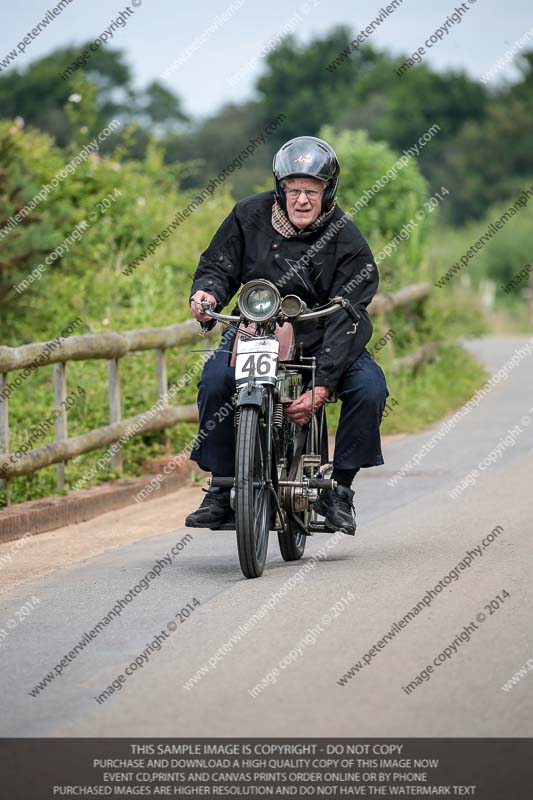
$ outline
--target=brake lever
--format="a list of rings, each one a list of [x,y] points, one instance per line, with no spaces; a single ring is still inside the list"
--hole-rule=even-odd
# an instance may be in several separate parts
[[[201,335],[204,336],[211,330],[214,328],[217,322],[215,319],[212,318],[206,321],[199,321],[201,328]],[[205,313],[212,310],[212,304],[208,301],[203,300],[199,304],[203,313]]]
[[[359,314],[349,301],[345,298],[342,303],[342,307],[347,311],[355,325],[359,323],[361,318]]]

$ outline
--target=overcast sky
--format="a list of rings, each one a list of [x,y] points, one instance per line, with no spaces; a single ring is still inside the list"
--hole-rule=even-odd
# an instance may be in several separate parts
[[[364,29],[387,4],[387,0],[275,0],[204,0],[194,3],[169,0],[129,0],[130,13],[126,25],[114,32],[111,45],[124,50],[137,86],[145,85],[170,69],[164,82],[181,97],[186,112],[198,116],[209,115],[227,101],[239,101],[252,96],[254,80],[261,71],[261,62],[247,66],[284,28],[292,29],[303,42],[324,33],[335,25],[346,24],[357,30]],[[528,43],[533,49],[533,8],[524,0],[464,0],[468,9],[460,24],[453,25],[444,39],[426,53],[425,62],[437,68],[463,68],[472,76],[481,77],[523,36],[532,31]],[[98,37],[127,6],[119,0],[73,0],[17,57],[13,64],[21,68],[59,46],[79,43]],[[460,3],[446,0],[404,0],[372,35],[369,41],[396,54],[413,52],[441,25]],[[27,0],[17,3],[4,1],[1,15],[0,62],[56,4],[57,0]],[[498,72],[498,78],[516,75],[512,66]],[[198,37],[204,37],[204,41],[193,44]]]

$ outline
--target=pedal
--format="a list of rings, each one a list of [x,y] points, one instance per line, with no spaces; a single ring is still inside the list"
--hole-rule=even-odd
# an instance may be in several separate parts
[[[326,526],[325,522],[311,522],[308,527],[309,531],[313,533],[318,532],[323,532],[332,533],[332,531]]]

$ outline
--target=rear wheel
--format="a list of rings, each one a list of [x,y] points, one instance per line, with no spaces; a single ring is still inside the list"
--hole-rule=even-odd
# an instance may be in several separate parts
[[[278,532],[278,540],[282,558],[286,561],[293,561],[301,559],[305,550],[307,535],[303,532],[302,528],[306,529],[309,523],[310,514],[309,510],[299,512],[287,512],[287,530]],[[288,443],[287,451],[289,468],[288,476],[289,480],[297,479],[299,471],[299,462],[302,453],[308,452],[309,434],[308,436],[309,425],[304,430],[290,422],[287,439]],[[298,438],[305,435],[305,441],[302,449],[302,442],[298,443]]]
[[[285,561],[293,561],[301,559],[305,550],[306,540],[307,536],[301,530],[298,524],[288,514],[287,523],[288,530],[278,532],[278,538],[281,555]],[[301,512],[294,515],[303,527],[307,527],[308,522],[309,512]]]
[[[243,574],[248,578],[255,578],[261,576],[265,565],[268,545],[271,497],[268,482],[270,475],[270,465],[266,463],[267,457],[265,426],[260,417],[261,409],[257,406],[241,406],[236,438],[236,476],[235,507],[237,544],[240,564]]]

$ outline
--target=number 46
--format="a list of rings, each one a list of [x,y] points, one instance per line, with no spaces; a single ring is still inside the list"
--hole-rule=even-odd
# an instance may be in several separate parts
[[[259,375],[266,375],[270,370],[270,355],[265,353],[258,355],[250,354],[242,366],[242,371],[250,374],[253,369]]]

